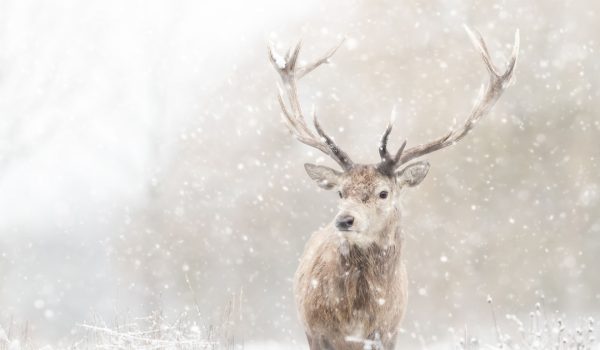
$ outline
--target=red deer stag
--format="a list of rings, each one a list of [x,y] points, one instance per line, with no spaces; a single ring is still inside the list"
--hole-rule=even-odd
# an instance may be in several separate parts
[[[300,142],[317,149],[329,156],[342,167],[342,171],[319,165],[305,164],[306,173],[323,189],[337,189],[340,199],[339,212],[332,223],[312,234],[307,243],[294,279],[295,302],[311,349],[393,349],[401,320],[404,316],[407,299],[407,276],[402,256],[403,240],[400,224],[401,215],[398,204],[401,189],[418,185],[428,173],[429,163],[425,161],[408,162],[458,142],[487,114],[511,81],[518,55],[519,35],[516,31],[512,56],[505,71],[501,72],[493,63],[484,40],[478,32],[474,33],[467,28],[468,33],[482,57],[490,79],[486,89],[482,91],[475,105],[464,123],[431,142],[407,148],[405,140],[395,154],[388,152],[387,143],[392,127],[393,115],[380,141],[379,150],[381,161],[376,164],[355,164],[323,129],[313,110],[313,122],[317,135],[309,128],[304,117],[297,91],[297,80],[329,60],[341,44],[314,62],[301,66],[297,64],[300,48],[300,42],[282,58],[269,47],[270,60],[282,79],[283,86],[279,89],[279,102],[289,130]]]

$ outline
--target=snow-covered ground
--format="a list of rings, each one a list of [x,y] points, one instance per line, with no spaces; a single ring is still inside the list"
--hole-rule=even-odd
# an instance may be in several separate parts
[[[91,322],[79,325],[73,331],[70,338],[64,338],[60,345],[35,343],[35,334],[30,334],[27,328],[18,328],[13,324],[6,330],[0,326],[0,349],[16,350],[42,348],[46,350],[55,349],[87,350],[96,348],[141,350],[146,349],[170,349],[243,350],[308,349],[304,339],[299,339],[285,342],[273,340],[260,341],[236,332],[236,324],[238,320],[226,318],[220,326],[206,326],[199,318],[185,314],[171,321],[167,320],[162,313],[158,312],[146,318],[123,319],[111,325],[97,317]],[[441,336],[435,341],[426,341],[423,335],[408,332],[402,328],[398,341],[398,349],[411,348],[425,350],[594,350],[600,349],[596,321],[593,317],[567,319],[563,316],[545,309],[543,302],[537,303],[525,321],[514,314],[508,314],[498,318],[490,298],[489,303],[493,322],[484,334],[477,334],[466,325],[461,329],[451,330],[451,335]],[[365,340],[365,349],[376,350],[373,340]],[[350,339],[355,342],[361,339]]]

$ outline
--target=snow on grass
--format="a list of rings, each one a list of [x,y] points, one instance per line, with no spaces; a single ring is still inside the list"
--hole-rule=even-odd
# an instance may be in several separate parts
[[[0,350],[61,349],[79,350],[98,349],[151,350],[157,349],[172,350],[277,350],[282,349],[307,350],[308,346],[300,340],[300,344],[284,344],[273,341],[253,342],[244,342],[243,337],[235,335],[235,320],[229,316],[223,318],[219,326],[205,326],[196,314],[183,314],[171,322],[159,311],[150,316],[143,318],[135,318],[119,317],[109,325],[97,316],[93,317],[90,321],[78,326],[74,336],[78,339],[67,347],[35,346],[30,337],[27,326],[19,328],[12,325],[5,330],[0,326]],[[491,297],[488,301],[492,318],[489,332],[495,335],[490,339],[484,339],[468,332],[466,326],[463,332],[454,333],[455,340],[427,346],[423,345],[416,349],[439,350],[600,350],[596,337],[595,320],[590,317],[567,321],[565,316],[545,310],[543,299],[523,320],[511,313],[498,318]],[[402,349],[402,336],[398,346]]]
[[[205,326],[195,316],[184,313],[173,321],[169,321],[161,312],[156,312],[148,318],[122,319],[116,321],[111,325],[106,324],[102,319],[95,317],[91,322],[80,325],[83,332],[83,338],[71,347],[72,350],[97,348],[110,349],[150,349],[215,350],[240,348],[231,330],[232,324],[228,318],[219,326]]]
[[[473,336],[469,335],[466,329],[457,346],[450,349],[473,350],[481,350],[485,349],[496,350],[600,350],[600,346],[597,342],[595,334],[595,322],[592,317],[580,318],[567,324],[564,315],[547,311],[544,306],[544,297],[535,306],[535,310],[529,313],[528,319],[523,320],[513,314],[506,314],[502,323],[497,318],[492,299],[488,296],[488,301],[493,321],[493,328],[496,340],[484,342]]]

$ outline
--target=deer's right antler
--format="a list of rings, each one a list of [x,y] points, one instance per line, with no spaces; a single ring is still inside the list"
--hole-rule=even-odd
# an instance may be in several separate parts
[[[394,116],[393,111],[391,119],[382,137],[379,150],[381,158],[381,162],[377,167],[384,173],[392,174],[397,168],[411,160],[452,145],[462,139],[493,106],[510,83],[512,78],[517,60],[519,48],[519,30],[515,32],[514,44],[512,54],[505,71],[501,74],[492,61],[486,44],[480,33],[476,31],[474,32],[465,26],[467,32],[474,44],[476,48],[480,53],[489,74],[489,82],[485,91],[481,93],[475,105],[463,124],[444,135],[430,142],[412,147],[405,150],[406,142],[405,140],[397,153],[392,157],[387,150],[387,141],[392,127]]]
[[[284,57],[280,56],[269,46],[269,56],[274,68],[279,74],[283,83],[283,89],[279,86],[279,102],[284,115],[287,126],[294,136],[301,142],[317,149],[328,155],[334,160],[346,171],[353,167],[353,163],[347,154],[335,144],[332,138],[327,135],[320,125],[314,109],[313,110],[313,120],[315,129],[319,136],[315,135],[307,125],[302,110],[298,97],[297,86],[297,80],[311,72],[323,63],[327,63],[343,42],[343,41],[323,56],[311,63],[301,67],[297,67],[297,61],[301,46],[301,42],[298,43],[293,50],[289,50]],[[284,91],[287,96],[289,109],[284,101]]]

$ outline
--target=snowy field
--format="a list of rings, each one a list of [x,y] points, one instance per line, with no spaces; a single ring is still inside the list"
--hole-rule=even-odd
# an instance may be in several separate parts
[[[146,318],[124,319],[111,326],[97,318],[91,322],[78,325],[72,332],[72,342],[58,345],[41,345],[33,342],[27,328],[11,326],[6,330],[0,327],[0,349],[16,350],[25,349],[69,349],[76,350],[99,349],[179,349],[234,350],[309,349],[301,340],[289,342],[265,341],[246,341],[244,336],[236,337],[234,329],[240,320],[225,318],[219,327],[203,325],[202,321],[184,314],[171,323],[158,313]],[[490,314],[493,324],[486,338],[481,338],[470,330],[466,325],[461,329],[448,329],[451,336],[446,339],[428,343],[422,334],[408,334],[406,329],[402,329],[400,337],[401,344],[406,338],[416,338],[420,343],[412,348],[426,350],[481,350],[485,349],[530,350],[595,350],[600,349],[597,339],[596,320],[591,317],[568,321],[564,317],[545,310],[543,300],[535,305],[535,309],[530,312],[527,319],[520,319],[515,314],[497,315],[492,300],[488,299]],[[364,341],[365,349],[378,349],[369,341]],[[401,349],[409,347],[398,345]]]

